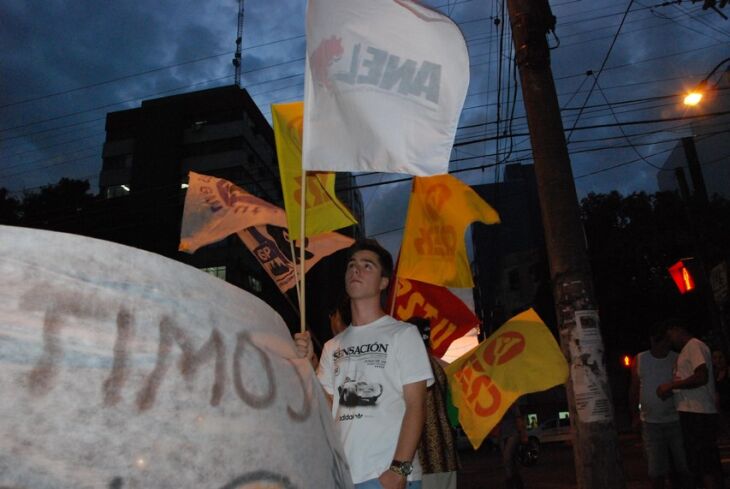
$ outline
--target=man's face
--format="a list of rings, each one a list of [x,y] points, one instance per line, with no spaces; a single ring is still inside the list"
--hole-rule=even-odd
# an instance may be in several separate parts
[[[652,348],[656,349],[661,353],[666,353],[671,350],[672,346],[668,333],[666,333],[662,336],[657,338],[651,338],[651,342]]]
[[[668,329],[667,332],[667,336],[673,348],[680,350],[684,346],[682,341],[683,337],[681,329],[675,326]]]
[[[377,254],[368,250],[360,250],[353,254],[347,266],[345,280],[346,290],[349,297],[354,300],[358,299],[374,297],[379,297],[382,290],[386,288],[389,282],[388,278],[382,276],[382,268]]]

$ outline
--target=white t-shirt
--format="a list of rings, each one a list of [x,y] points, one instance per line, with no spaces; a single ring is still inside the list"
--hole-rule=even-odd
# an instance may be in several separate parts
[[[318,376],[323,388],[333,396],[333,415],[339,431],[354,484],[379,477],[390,465],[394,455],[405,410],[403,385],[425,380],[429,386],[433,383],[433,376],[425,346],[416,327],[396,320],[387,315],[369,324],[350,327],[325,344],[320,361]],[[410,480],[421,480],[421,467],[416,453]]]
[[[715,387],[711,356],[710,350],[702,341],[692,338],[685,345],[679,354],[674,371],[674,380],[683,380],[694,374],[696,368],[703,364],[707,366],[708,372],[708,382],[701,387],[690,389],[674,389],[675,404],[678,411],[700,413],[716,413],[715,396]]]
[[[672,380],[674,368],[678,354],[670,350],[665,358],[654,357],[650,350],[639,353],[638,358],[637,371],[640,382],[640,398],[641,410],[640,417],[643,422],[654,423],[661,423],[676,422],[679,418],[673,399],[661,399],[656,393],[657,387]]]

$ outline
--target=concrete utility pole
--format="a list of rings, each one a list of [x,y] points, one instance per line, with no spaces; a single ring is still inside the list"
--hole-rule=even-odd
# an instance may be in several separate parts
[[[579,489],[623,489],[625,482],[604,359],[604,350],[585,241],[574,182],[550,64],[549,49],[545,35],[554,28],[555,19],[546,0],[507,0],[530,136],[544,228],[561,345],[570,362],[570,378],[566,385],[571,421],[575,435],[574,448],[577,481]]]

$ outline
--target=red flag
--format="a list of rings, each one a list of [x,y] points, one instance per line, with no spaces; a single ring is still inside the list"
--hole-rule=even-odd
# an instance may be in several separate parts
[[[397,319],[406,320],[414,316],[427,318],[430,322],[430,351],[436,356],[440,357],[444,355],[452,342],[461,337],[479,324],[479,320],[461,300],[444,287],[398,277],[393,315]],[[387,303],[392,305],[392,296]]]

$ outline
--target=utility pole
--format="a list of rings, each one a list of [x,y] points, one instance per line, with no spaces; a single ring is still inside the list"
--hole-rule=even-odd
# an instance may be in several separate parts
[[[578,489],[624,489],[625,482],[604,359],[604,350],[585,239],[581,222],[577,196],[551,69],[547,33],[554,29],[555,19],[546,0],[507,0],[508,8],[528,123],[554,296],[561,346],[569,360],[570,376],[566,386],[571,422],[574,432],[574,454]]]
[[[705,183],[695,143],[694,136],[682,137],[682,143],[691,176],[694,189],[694,194],[698,211],[705,212],[709,201]]]
[[[680,193],[685,201],[688,212],[688,216],[696,257],[700,264],[700,273],[697,277],[706,307],[709,321],[713,331],[720,334],[726,348],[730,345],[730,339],[722,323],[721,314],[715,301],[710,280],[710,271],[712,267],[706,244],[706,221],[709,205],[708,195],[695,143],[694,136],[682,137],[682,143],[692,182],[694,192],[690,195],[686,179],[683,184],[679,176],[684,177],[683,168],[681,167],[675,169],[680,187]]]

